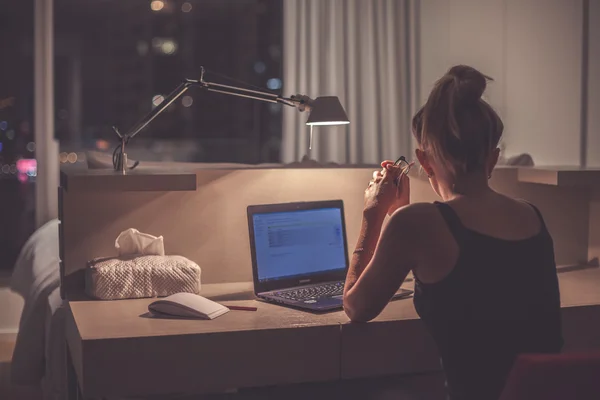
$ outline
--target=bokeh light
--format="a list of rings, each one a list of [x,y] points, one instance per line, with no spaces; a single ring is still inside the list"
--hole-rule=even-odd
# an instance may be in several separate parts
[[[153,0],[150,4],[151,9],[154,11],[159,11],[163,9],[165,5],[163,1],[159,0]]]
[[[192,9],[192,4],[188,2],[184,2],[186,3],[183,3],[181,8],[183,13],[189,13]]]
[[[281,88],[282,86],[282,82],[280,79],[276,78],[272,78],[267,81],[267,87],[272,90],[276,90]]]
[[[265,72],[266,70],[266,66],[264,62],[260,61],[259,61],[254,64],[254,71],[257,73],[261,74]]]
[[[164,97],[161,95],[155,95],[152,100],[152,102],[153,106],[157,106],[161,104],[164,100]]]
[[[182,105],[185,107],[190,107],[193,103],[193,99],[191,96],[187,95],[182,97]]]

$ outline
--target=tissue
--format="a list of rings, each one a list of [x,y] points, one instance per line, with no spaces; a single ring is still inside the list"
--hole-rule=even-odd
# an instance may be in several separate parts
[[[132,228],[120,233],[115,241],[115,247],[119,253],[117,257],[104,257],[94,259],[88,262],[85,272],[85,292],[92,298],[104,300],[111,300],[168,296],[175,293],[185,292],[198,294],[200,290],[201,269],[196,263],[182,256],[165,254],[163,236],[156,237]]]
[[[163,256],[165,255],[164,246],[164,241],[162,236],[156,237],[150,234],[139,232],[137,229],[131,228],[120,233],[115,242],[115,248],[117,249],[119,256],[130,255],[154,255]]]

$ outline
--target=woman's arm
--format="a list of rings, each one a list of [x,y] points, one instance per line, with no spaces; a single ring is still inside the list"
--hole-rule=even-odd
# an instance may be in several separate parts
[[[411,221],[414,213],[410,210],[415,209],[417,205],[401,208],[392,215],[381,233],[381,229],[385,216],[380,214],[365,212],[363,218],[362,227],[356,249],[351,261],[345,284],[344,297],[344,309],[350,320],[358,322],[366,322],[376,317],[383,309],[398,289],[411,269],[416,267],[416,241]]]
[[[350,266],[346,278],[344,292],[347,293],[355,284],[371,260],[375,251],[378,242],[385,217],[385,215],[379,215],[369,210],[364,210],[363,216],[358,240],[350,262]]]

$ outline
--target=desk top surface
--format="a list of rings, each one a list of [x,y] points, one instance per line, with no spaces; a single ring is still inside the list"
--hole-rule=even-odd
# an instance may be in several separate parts
[[[203,320],[155,318],[148,313],[148,305],[157,299],[138,299],[114,301],[97,301],[93,300],[69,302],[80,335],[83,340],[108,339],[119,338],[229,332],[255,330],[264,330],[318,326],[338,326],[349,321],[343,310],[324,313],[312,313],[255,300],[253,295],[251,282],[222,284],[208,284],[202,286],[201,295],[226,305],[256,306],[258,311],[239,311],[233,310],[214,320]],[[393,301],[384,311],[377,320],[404,319],[418,319],[411,298]],[[408,282],[402,287],[411,288],[412,284]]]
[[[341,323],[339,312],[329,314],[315,315],[253,300],[220,301],[225,305],[252,306],[258,307],[257,311],[239,311],[233,310],[213,320],[184,319],[152,317],[147,311],[148,305],[156,299],[134,299],[130,300],[104,302],[96,301],[70,302],[71,307],[81,338],[85,340],[179,335],[233,332],[240,331],[267,330],[316,326],[335,326]],[[215,284],[215,286],[225,286],[225,284]]]
[[[203,285],[201,294],[225,305],[242,305],[257,306],[257,311],[232,311],[214,320],[198,320],[154,318],[149,315],[147,306],[156,299],[140,299],[116,301],[73,301],[69,302],[80,337],[84,340],[163,336],[278,329],[318,326],[337,326],[350,322],[343,311],[315,314],[254,300],[251,282]],[[592,305],[600,305],[600,268],[590,268],[559,273],[562,307],[570,307]],[[391,302],[372,323],[419,319],[411,299],[404,299]],[[412,288],[412,282],[406,282],[403,287]]]

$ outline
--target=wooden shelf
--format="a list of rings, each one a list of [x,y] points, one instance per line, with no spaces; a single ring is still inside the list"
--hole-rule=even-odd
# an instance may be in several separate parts
[[[116,192],[141,191],[195,191],[197,187],[196,180],[196,172],[192,170],[176,169],[137,169],[129,171],[124,175],[119,172],[103,169],[93,170],[65,167],[61,169],[60,184],[67,192],[78,191],[76,192],[93,191]]]
[[[152,167],[140,168],[129,171],[124,175],[111,169],[89,169],[66,166],[61,169],[61,185],[67,192],[76,191],[103,191],[116,192],[139,191],[195,191],[197,187],[197,179],[196,175],[199,170],[215,169],[224,170],[241,169],[233,168],[229,165],[211,165],[210,169],[200,165],[196,168],[178,167],[158,168]],[[512,170],[517,176],[518,182],[567,187],[600,187],[600,168],[590,168],[550,166],[544,167],[517,167],[499,166],[496,170]],[[425,175],[414,169],[409,176],[419,179],[426,179]],[[263,166],[256,167],[250,169],[266,169]],[[271,166],[267,169],[280,168]],[[348,169],[351,166],[341,167]]]
[[[547,167],[522,167],[518,168],[518,178],[519,182],[541,184],[566,187],[583,186],[600,186],[600,168],[564,167],[556,166],[558,167],[549,166]]]

